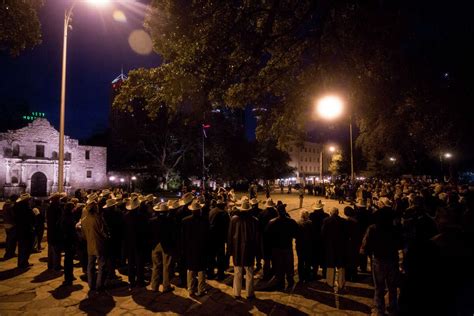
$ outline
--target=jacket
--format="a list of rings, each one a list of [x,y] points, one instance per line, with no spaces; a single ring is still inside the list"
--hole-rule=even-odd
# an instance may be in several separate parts
[[[228,254],[232,256],[234,266],[240,266],[242,267],[249,266],[253,267],[256,257],[262,254],[261,230],[257,219],[247,212],[240,212],[231,218],[228,237]]]

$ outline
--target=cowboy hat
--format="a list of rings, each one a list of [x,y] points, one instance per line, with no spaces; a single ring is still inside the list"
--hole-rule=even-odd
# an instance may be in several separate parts
[[[170,210],[169,209],[169,208],[167,204],[168,203],[163,202],[161,203],[159,203],[153,207],[153,210],[158,212],[162,212]]]
[[[75,204],[79,203],[79,199],[77,198],[71,198],[70,201],[71,203]]]
[[[389,198],[385,197],[380,197],[378,201],[378,205],[380,208],[385,207],[392,207],[392,202]]]
[[[243,201],[241,205],[237,206],[237,209],[240,211],[249,211],[251,208],[250,202],[248,201]]]
[[[256,199],[257,198],[252,198],[249,202],[251,206],[258,205],[258,203],[261,202]]]
[[[179,200],[169,200],[168,199],[167,204],[169,210],[173,210],[178,208],[180,207]]]
[[[27,200],[31,199],[31,195],[28,193],[23,193],[23,195],[22,193],[16,201],[16,203],[17,203]]]
[[[107,208],[114,206],[118,203],[117,202],[116,200],[112,198],[113,199],[108,199],[107,198],[106,203],[103,207],[104,209]]]
[[[313,203],[311,206],[311,209],[316,210],[321,210],[323,209],[325,204],[321,202],[321,201],[320,199],[317,203]]]
[[[111,194],[112,193],[109,189],[105,189],[100,193],[99,197],[104,197]]]
[[[205,204],[200,204],[198,200],[196,199],[194,200],[193,200],[191,204],[188,208],[188,209],[192,211],[202,209],[202,208],[204,205]]]
[[[87,204],[91,203],[92,201],[96,201],[98,199],[98,195],[95,193],[88,195],[88,199],[86,203]]]
[[[132,197],[134,198],[130,198],[126,203],[126,209],[129,210],[133,210],[139,207],[140,206],[140,202],[138,198],[139,197]]]
[[[265,202],[265,204],[267,208],[271,207],[275,207],[276,205],[271,198],[268,198]]]
[[[185,193],[179,201],[179,202],[181,206],[190,204],[194,199],[194,195],[190,192],[186,193]]]

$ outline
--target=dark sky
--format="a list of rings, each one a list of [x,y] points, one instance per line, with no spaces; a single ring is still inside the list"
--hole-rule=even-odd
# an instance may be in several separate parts
[[[116,3],[110,6],[98,9],[80,0],[74,10],[72,29],[69,33],[66,108],[66,134],[75,138],[84,139],[97,131],[104,130],[107,125],[108,110],[110,103],[110,82],[120,74],[122,65],[125,72],[133,68],[158,66],[161,58],[153,52],[146,55],[135,53],[130,46],[128,39],[131,32],[142,28],[145,6],[137,2],[124,8]],[[40,12],[40,19],[42,24],[43,42],[32,50],[24,52],[17,58],[6,56],[0,56],[0,67],[2,74],[0,81],[0,96],[3,102],[27,102],[32,110],[45,112],[48,119],[58,128],[59,111],[63,25],[64,11],[71,4],[71,0],[48,0]],[[127,22],[120,22],[114,19],[113,15],[119,9],[126,17]]]

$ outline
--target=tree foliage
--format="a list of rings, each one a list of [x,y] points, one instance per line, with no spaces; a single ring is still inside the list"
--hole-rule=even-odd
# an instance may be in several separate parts
[[[31,48],[41,43],[41,27],[38,15],[38,10],[43,6],[44,0],[2,0],[0,3],[0,52],[5,52],[13,56],[18,56],[23,50]]]
[[[334,92],[342,95],[349,107],[353,122],[360,132],[357,142],[368,162],[368,167],[376,171],[384,167],[384,159],[393,153],[397,154],[406,171],[422,170],[426,163],[441,147],[454,146],[456,137],[450,122],[456,119],[449,107],[448,93],[436,90],[437,83],[425,79],[434,74],[424,71],[430,66],[410,57],[408,48],[414,46],[413,28],[423,4],[410,5],[389,1],[264,0],[216,1],[206,0],[152,0],[146,20],[146,26],[151,34],[156,52],[162,56],[164,64],[152,69],[140,69],[131,72],[122,92],[115,101],[116,106],[124,108],[135,97],[143,97],[150,115],[155,116],[161,104],[167,104],[173,111],[186,113],[192,117],[217,107],[243,108],[249,104],[267,110],[258,122],[257,135],[259,140],[276,139],[280,148],[299,139],[307,121],[313,119],[311,112],[315,98],[323,93]]]

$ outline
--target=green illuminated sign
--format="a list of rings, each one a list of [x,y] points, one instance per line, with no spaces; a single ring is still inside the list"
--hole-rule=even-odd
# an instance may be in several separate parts
[[[23,119],[28,121],[32,121],[38,118],[43,118],[45,117],[45,113],[43,112],[31,112],[31,114],[27,115],[23,115],[22,117]]]

